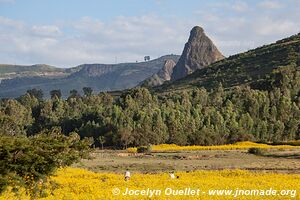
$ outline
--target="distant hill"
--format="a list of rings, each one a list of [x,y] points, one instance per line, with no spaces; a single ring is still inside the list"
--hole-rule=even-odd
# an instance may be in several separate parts
[[[242,53],[235,55],[212,64],[205,68],[198,70],[182,79],[165,84],[154,88],[155,91],[160,92],[170,92],[191,89],[198,87],[203,87],[207,89],[216,88],[220,82],[225,89],[226,88],[243,85],[247,85],[255,89],[267,90],[274,84],[282,84],[286,75],[278,74],[277,78],[275,74],[279,71],[292,74],[289,79],[293,79],[292,76],[296,77],[300,72],[300,34],[298,34],[285,39],[280,40],[273,44],[267,45]]]
[[[28,66],[18,65],[10,65],[0,64],[0,79],[10,79],[18,77],[22,77],[39,76],[50,76],[54,77],[59,76],[65,76],[69,74],[69,73],[66,69],[58,68],[52,66],[41,64],[32,65]]]
[[[174,60],[175,63],[179,59],[179,55],[167,55],[147,62],[112,64],[85,64],[72,68],[66,69],[56,68],[51,66],[45,65],[20,66],[10,65],[0,65],[0,79],[2,79],[0,85],[0,98],[18,97],[23,94],[29,89],[35,88],[43,90],[46,97],[49,97],[49,91],[56,89],[60,89],[64,97],[68,96],[70,90],[75,89],[81,92],[83,87],[91,87],[95,92],[116,90],[120,90],[134,87],[144,80],[160,70],[163,67],[166,60]]]

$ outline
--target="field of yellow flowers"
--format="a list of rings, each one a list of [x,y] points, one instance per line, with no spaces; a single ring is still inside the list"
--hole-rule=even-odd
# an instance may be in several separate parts
[[[213,146],[180,146],[173,144],[168,144],[152,145],[151,147],[154,152],[176,151],[180,151],[207,150],[235,150],[242,149],[257,148],[270,149],[274,148],[279,149],[284,149],[288,148],[289,149],[296,148],[300,148],[300,146],[284,145],[273,145],[263,144],[252,142],[247,141],[245,142],[238,142],[234,144],[219,145]],[[128,148],[127,150],[131,152],[136,152],[137,148],[132,147],[134,148]]]
[[[129,181],[124,180],[123,174],[103,173],[97,173],[77,168],[65,168],[58,171],[56,175],[50,178],[50,180],[56,182],[56,186],[46,190],[48,196],[39,199],[50,200],[80,200],[133,199],[228,199],[300,199],[299,193],[300,191],[300,175],[261,173],[238,170],[208,171],[182,172],[175,172],[175,175],[179,178],[171,179],[169,173],[153,174],[132,174]],[[31,199],[22,191],[17,198],[11,191],[7,191],[0,196],[0,200],[21,199]]]

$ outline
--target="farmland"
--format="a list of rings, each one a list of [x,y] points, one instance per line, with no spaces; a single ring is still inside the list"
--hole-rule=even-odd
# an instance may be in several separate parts
[[[300,156],[300,148],[287,148],[285,149],[275,148],[265,150],[265,155],[260,156],[249,154],[247,149],[235,150],[201,150],[156,152],[149,154],[139,154],[126,151],[97,150],[92,155],[93,159],[87,160],[85,159],[73,166],[78,167],[97,172],[110,172],[119,173],[129,169],[134,172],[143,173],[153,173],[175,171],[213,170],[232,169],[239,169],[255,171],[290,173],[300,173],[300,164],[299,160]]]
[[[239,170],[206,171],[184,172],[177,172],[178,179],[171,179],[167,173],[149,174],[134,174],[130,180],[126,182],[123,179],[123,175],[112,173],[98,173],[76,168],[68,168],[59,170],[57,174],[50,179],[56,182],[56,186],[46,190],[42,199],[75,199],[141,199],[168,199],[172,196],[172,199],[256,199],[285,199],[298,198],[296,188],[298,188],[300,183],[300,175],[293,175],[256,172],[251,172]],[[0,198],[1,199],[17,199],[11,192],[7,191]],[[24,192],[20,192],[20,199],[30,199]],[[259,191],[260,196],[250,191]],[[225,194],[221,194],[222,189],[228,192]],[[271,190],[275,192],[271,195],[267,192]],[[132,190],[131,194],[125,191],[128,190]],[[152,193],[148,190],[153,190],[156,192]],[[191,190],[196,191],[194,194]]]
[[[205,146],[189,146],[163,145],[153,146],[153,151],[146,153],[136,153],[133,148],[126,150],[105,150],[95,149],[91,154],[91,159],[83,159],[70,167],[60,169],[39,186],[42,190],[39,199],[49,200],[56,199],[131,199],[149,199],[164,199],[198,199],[201,195],[201,199],[290,199],[299,197],[300,173],[300,150],[299,146],[280,145],[276,146],[246,142],[229,145],[204,147]],[[21,187],[16,195],[9,188],[0,196],[0,200],[12,199],[30,199],[31,197]],[[255,155],[248,152],[251,147],[258,147],[264,150],[262,155]],[[127,169],[132,173],[129,181],[124,181],[124,173]],[[175,172],[176,179],[170,178],[170,172]],[[273,191],[277,195],[261,195]],[[260,191],[259,195],[254,192]],[[221,193],[226,190],[226,194]]]

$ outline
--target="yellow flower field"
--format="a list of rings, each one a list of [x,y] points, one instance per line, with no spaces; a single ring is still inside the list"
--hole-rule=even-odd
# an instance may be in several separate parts
[[[58,184],[55,189],[46,191],[50,195],[40,199],[55,200],[77,200],[81,200],[132,199],[273,199],[300,199],[299,193],[300,191],[300,175],[277,174],[265,173],[258,173],[239,170],[208,171],[182,172],[178,172],[174,174],[180,178],[171,179],[168,173],[158,174],[132,174],[129,181],[124,181],[123,174],[103,173],[96,173],[82,169],[74,168],[66,168],[58,171],[56,176],[50,178]],[[19,199],[29,199],[24,192],[18,197],[14,197],[12,192],[7,191],[0,196],[0,200]],[[130,190],[129,194],[125,195],[126,187]]]
[[[282,145],[272,145],[256,143],[247,141],[248,142],[238,142],[234,144],[219,145],[213,146],[180,146],[173,144],[168,144],[152,145],[152,151],[160,152],[167,151],[184,151],[203,150],[235,150],[240,149],[259,148],[269,149],[274,148],[280,149],[289,148],[300,148],[300,146]],[[136,152],[138,148],[132,147],[134,148],[128,148],[127,150],[131,152]]]

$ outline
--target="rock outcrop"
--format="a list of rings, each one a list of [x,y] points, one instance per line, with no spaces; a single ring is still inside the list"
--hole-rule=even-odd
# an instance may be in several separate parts
[[[148,87],[152,87],[156,86],[161,85],[166,81],[170,81],[171,80],[172,72],[173,74],[173,69],[176,64],[174,61],[174,60],[169,59],[165,61],[163,68],[153,75],[141,83],[142,86]]]
[[[195,70],[203,68],[211,64],[224,58],[224,57],[210,39],[211,38],[207,37],[202,28],[197,26],[191,30],[189,39],[185,46],[182,54],[178,62],[174,68],[172,75],[171,80],[176,80],[184,77],[194,72]]]

